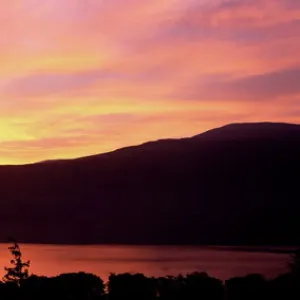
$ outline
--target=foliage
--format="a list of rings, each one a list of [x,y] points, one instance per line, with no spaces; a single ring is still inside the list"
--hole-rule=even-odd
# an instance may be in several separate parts
[[[106,291],[102,279],[95,275],[81,272],[79,273],[62,274],[58,276],[52,277],[31,276],[23,280],[19,286],[11,282],[0,283],[0,299],[59,300],[64,300],[68,299],[77,300],[188,300],[237,300],[294,299],[300,299],[300,287],[299,280],[294,275],[290,273],[282,275],[274,279],[267,280],[260,275],[256,274],[228,279],[225,283],[204,273],[194,273],[185,275],[161,277],[159,278],[147,277],[142,274],[111,274],[107,286]]]
[[[124,274],[111,274],[109,277],[109,281],[107,287],[108,287],[109,297],[112,300],[121,300],[125,299],[138,300],[150,300],[155,299],[156,293],[154,280],[151,278],[149,278],[142,274],[134,274],[126,273]]]
[[[8,247],[8,248],[11,253],[13,257],[13,258],[10,262],[12,265],[12,267],[5,267],[6,274],[4,275],[3,280],[5,282],[13,282],[19,284],[20,280],[22,280],[28,278],[28,269],[30,265],[30,261],[28,261],[24,262],[22,259],[22,255],[19,244],[15,242],[12,246]]]
[[[290,272],[294,274],[300,275],[300,249],[298,249],[291,255],[291,259],[288,264]]]
[[[169,276],[156,278],[152,277],[147,277],[142,274],[111,274],[106,286],[101,278],[95,275],[82,272],[63,274],[54,277],[28,276],[28,269],[30,265],[30,261],[23,262],[22,258],[22,254],[18,243],[14,243],[9,249],[13,257],[11,261],[12,267],[5,267],[6,274],[3,279],[4,282],[0,282],[0,299],[63,300],[67,299],[80,300],[168,300],[241,300],[250,300],[254,299],[258,300],[273,299],[300,299],[300,250],[296,251],[291,257],[291,261],[289,262],[290,272],[286,274],[281,275],[275,279],[267,280],[262,276],[258,274],[251,274],[244,277],[236,277],[226,280],[225,283],[204,273],[197,272],[185,275]]]

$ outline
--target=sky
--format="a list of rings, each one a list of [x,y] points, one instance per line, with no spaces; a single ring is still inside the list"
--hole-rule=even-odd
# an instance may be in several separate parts
[[[114,150],[121,147],[164,138],[175,138],[191,136],[212,128],[230,123],[263,121],[300,123],[300,1],[295,0],[44,0],[10,0],[1,2],[0,13],[0,164],[21,164],[52,159],[77,157]]]

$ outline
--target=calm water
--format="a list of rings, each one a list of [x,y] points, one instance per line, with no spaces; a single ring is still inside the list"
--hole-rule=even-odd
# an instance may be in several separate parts
[[[244,275],[251,273],[260,273],[270,278],[284,272],[288,258],[288,254],[238,251],[229,249],[202,247],[168,246],[74,246],[47,245],[21,245],[22,252],[25,259],[31,259],[31,272],[40,275],[53,276],[61,273],[82,271],[89,272],[99,275],[105,280],[111,272],[119,273],[128,272],[140,272],[150,276],[176,275],[179,273],[186,273],[196,271],[206,271],[211,275],[219,278],[223,280],[233,276]],[[10,255],[7,249],[8,245],[4,244],[0,244],[0,267],[9,265]],[[1,278],[4,273],[1,271]]]

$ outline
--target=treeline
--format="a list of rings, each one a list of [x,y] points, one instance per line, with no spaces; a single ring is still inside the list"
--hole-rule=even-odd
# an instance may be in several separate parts
[[[18,242],[8,248],[12,255],[11,266],[5,268],[6,273],[0,285],[0,299],[19,300],[23,299],[38,300],[130,300],[201,300],[248,300],[283,299],[287,300],[300,299],[300,251],[296,251],[289,263],[289,273],[280,276],[275,279],[269,280],[258,274],[232,278],[224,282],[205,273],[194,273],[183,276],[147,277],[142,274],[111,274],[106,284],[100,277],[93,274],[88,274],[83,272],[64,274],[54,277],[46,277],[33,275],[29,276],[30,261],[23,261],[21,252]]]
[[[194,273],[183,276],[181,275],[173,277],[172,276],[155,278],[151,277],[147,277],[142,274],[111,274],[107,283],[95,275],[81,272],[77,273],[64,274],[54,277],[42,277],[33,275],[18,282],[4,282],[0,283],[0,299],[11,299],[52,300],[56,299],[89,300],[153,300],[157,299],[166,300],[240,300],[291,299],[300,299],[300,277],[292,273],[282,275],[272,280],[266,280],[260,275],[255,274],[244,277],[238,277],[232,278],[224,282],[218,279],[209,276],[205,273]]]

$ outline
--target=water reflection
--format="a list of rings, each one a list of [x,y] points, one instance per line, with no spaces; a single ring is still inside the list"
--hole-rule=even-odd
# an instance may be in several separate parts
[[[130,272],[141,272],[148,276],[155,276],[174,275],[196,271],[206,271],[212,276],[218,277],[223,280],[233,276],[245,275],[251,273],[259,273],[263,274],[267,277],[272,277],[284,272],[288,258],[288,254],[260,252],[235,251],[228,249],[213,249],[205,247],[167,246],[117,246],[113,245],[89,246],[34,245],[21,245],[24,258],[32,261],[31,268],[31,272],[38,275],[43,275],[50,276],[62,273],[82,271],[94,273],[106,280],[109,274],[113,272],[117,273]],[[9,264],[10,256],[6,244],[0,244],[0,266],[4,266]],[[0,274],[2,278],[4,272],[0,269]]]

